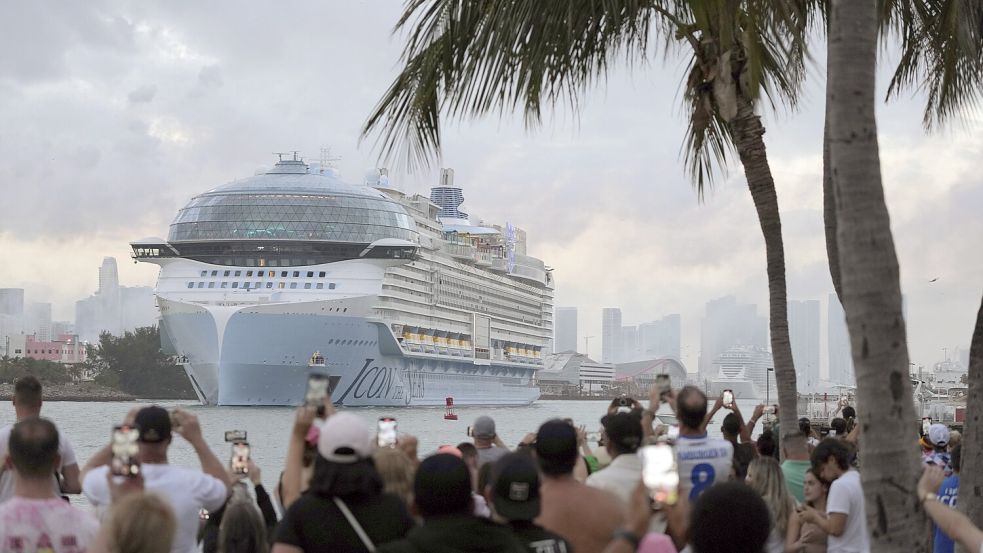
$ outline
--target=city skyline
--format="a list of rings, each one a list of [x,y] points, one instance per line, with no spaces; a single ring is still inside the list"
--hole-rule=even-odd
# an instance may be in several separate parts
[[[756,217],[741,170],[734,164],[699,201],[677,152],[686,132],[677,90],[683,71],[674,60],[631,70],[613,65],[602,87],[584,94],[580,116],[546,109],[543,128],[526,130],[521,114],[445,126],[443,161],[413,174],[377,158],[372,139],[359,142],[359,128],[393,77],[403,40],[389,35],[402,10],[398,3],[381,4],[370,13],[349,4],[298,5],[293,18],[271,18],[269,9],[237,9],[205,4],[179,10],[170,5],[106,5],[96,2],[60,9],[40,2],[13,6],[10,20],[36,22],[33,34],[0,33],[0,44],[10,51],[30,47],[31,63],[0,63],[0,86],[7,100],[0,108],[7,154],[0,162],[0,177],[8,184],[0,210],[1,287],[24,288],[28,296],[52,304],[53,320],[74,318],[74,302],[98,289],[96,268],[104,255],[118,258],[120,280],[132,286],[153,286],[157,271],[128,263],[129,241],[167,234],[169,221],[192,195],[273,165],[271,152],[298,149],[310,160],[329,145],[343,178],[358,184],[368,168],[389,164],[390,183],[411,193],[439,185],[439,168],[451,167],[467,201],[464,212],[518,225],[528,231],[530,252],[555,269],[557,305],[577,306],[584,316],[578,328],[582,336],[601,336],[600,308],[620,304],[625,321],[645,321],[650,313],[679,313],[682,318],[682,358],[689,368],[698,366],[700,323],[705,302],[731,293],[765,311],[767,299],[764,252]],[[983,270],[973,237],[983,234],[983,221],[975,215],[983,200],[973,160],[983,156],[979,114],[970,114],[965,128],[925,135],[921,127],[922,97],[905,98],[877,107],[885,192],[901,268],[901,284],[907,300],[909,348],[913,362],[927,365],[943,356],[942,348],[967,348],[981,291],[977,277]],[[810,74],[798,112],[763,114],[769,129],[766,140],[782,214],[789,298],[823,299],[832,291],[823,241],[821,179],[824,82],[821,74]],[[330,59],[330,70],[312,71],[312,59]],[[879,74],[881,98],[888,78]]]

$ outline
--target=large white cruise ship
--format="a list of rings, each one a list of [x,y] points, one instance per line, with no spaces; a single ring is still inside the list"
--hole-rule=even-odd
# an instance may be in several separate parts
[[[460,188],[453,187],[453,171],[442,170],[440,186],[432,189],[431,196],[406,195],[390,187],[384,172],[362,186],[343,183],[332,169],[312,168],[295,158],[280,161],[267,173],[234,181],[192,198],[171,223],[168,239],[144,239],[131,243],[134,259],[161,266],[156,289],[163,350],[180,359],[202,403],[224,405],[297,405],[302,399],[309,372],[327,373],[335,385],[334,402],[354,406],[443,405],[448,396],[461,405],[528,405],[540,396],[535,380],[552,337],[553,281],[551,271],[541,260],[525,255],[525,233],[517,228],[474,224],[458,208],[463,200]]]

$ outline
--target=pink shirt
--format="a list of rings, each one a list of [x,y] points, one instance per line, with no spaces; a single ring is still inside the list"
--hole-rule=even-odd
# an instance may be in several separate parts
[[[99,530],[99,523],[94,516],[71,505],[60,498],[44,499],[28,499],[16,496],[0,505],[0,553],[31,553],[51,550],[55,553],[85,553]]]

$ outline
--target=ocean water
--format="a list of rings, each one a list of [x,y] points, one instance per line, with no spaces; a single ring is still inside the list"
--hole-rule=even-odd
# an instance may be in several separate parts
[[[468,441],[467,428],[479,415],[489,415],[495,420],[498,433],[507,446],[514,447],[528,432],[535,432],[540,424],[552,418],[573,418],[575,425],[585,425],[589,432],[598,432],[609,401],[538,401],[526,407],[456,407],[457,421],[443,420],[444,408],[344,408],[364,418],[367,427],[374,429],[376,420],[383,415],[397,418],[398,433],[415,435],[419,441],[419,454],[421,458],[433,452],[438,446]],[[165,408],[182,407],[199,417],[205,439],[221,460],[230,459],[231,445],[224,442],[224,432],[228,430],[247,430],[253,459],[260,468],[264,483],[268,489],[272,489],[284,464],[286,449],[296,409],[284,407],[207,407],[194,402],[157,402]],[[144,402],[45,402],[41,415],[53,420],[72,443],[81,467],[99,449],[108,443],[112,427],[120,423],[131,408],[148,404]],[[168,459],[173,464],[191,467],[198,466],[197,458],[189,444],[175,435]],[[0,409],[0,425],[10,424],[15,418],[13,406],[8,404]],[[719,435],[719,426],[727,412],[721,411],[707,430],[712,435]],[[753,409],[754,402],[740,402],[741,410],[749,417]]]

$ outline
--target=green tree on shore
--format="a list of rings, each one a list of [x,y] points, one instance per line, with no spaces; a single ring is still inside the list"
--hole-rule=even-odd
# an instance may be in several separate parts
[[[73,381],[73,368],[51,361],[34,359],[27,357],[11,358],[6,356],[0,359],[0,383],[12,384],[18,379],[24,376],[31,375],[35,377],[44,384],[63,384]]]
[[[105,332],[100,335],[99,346],[90,348],[89,357],[90,366],[96,373],[95,383],[120,390],[136,397],[158,399],[192,399],[196,397],[187,376],[181,367],[174,364],[171,358],[160,351],[160,339],[158,327],[141,327],[131,332],[127,331],[123,336],[117,337]]]

